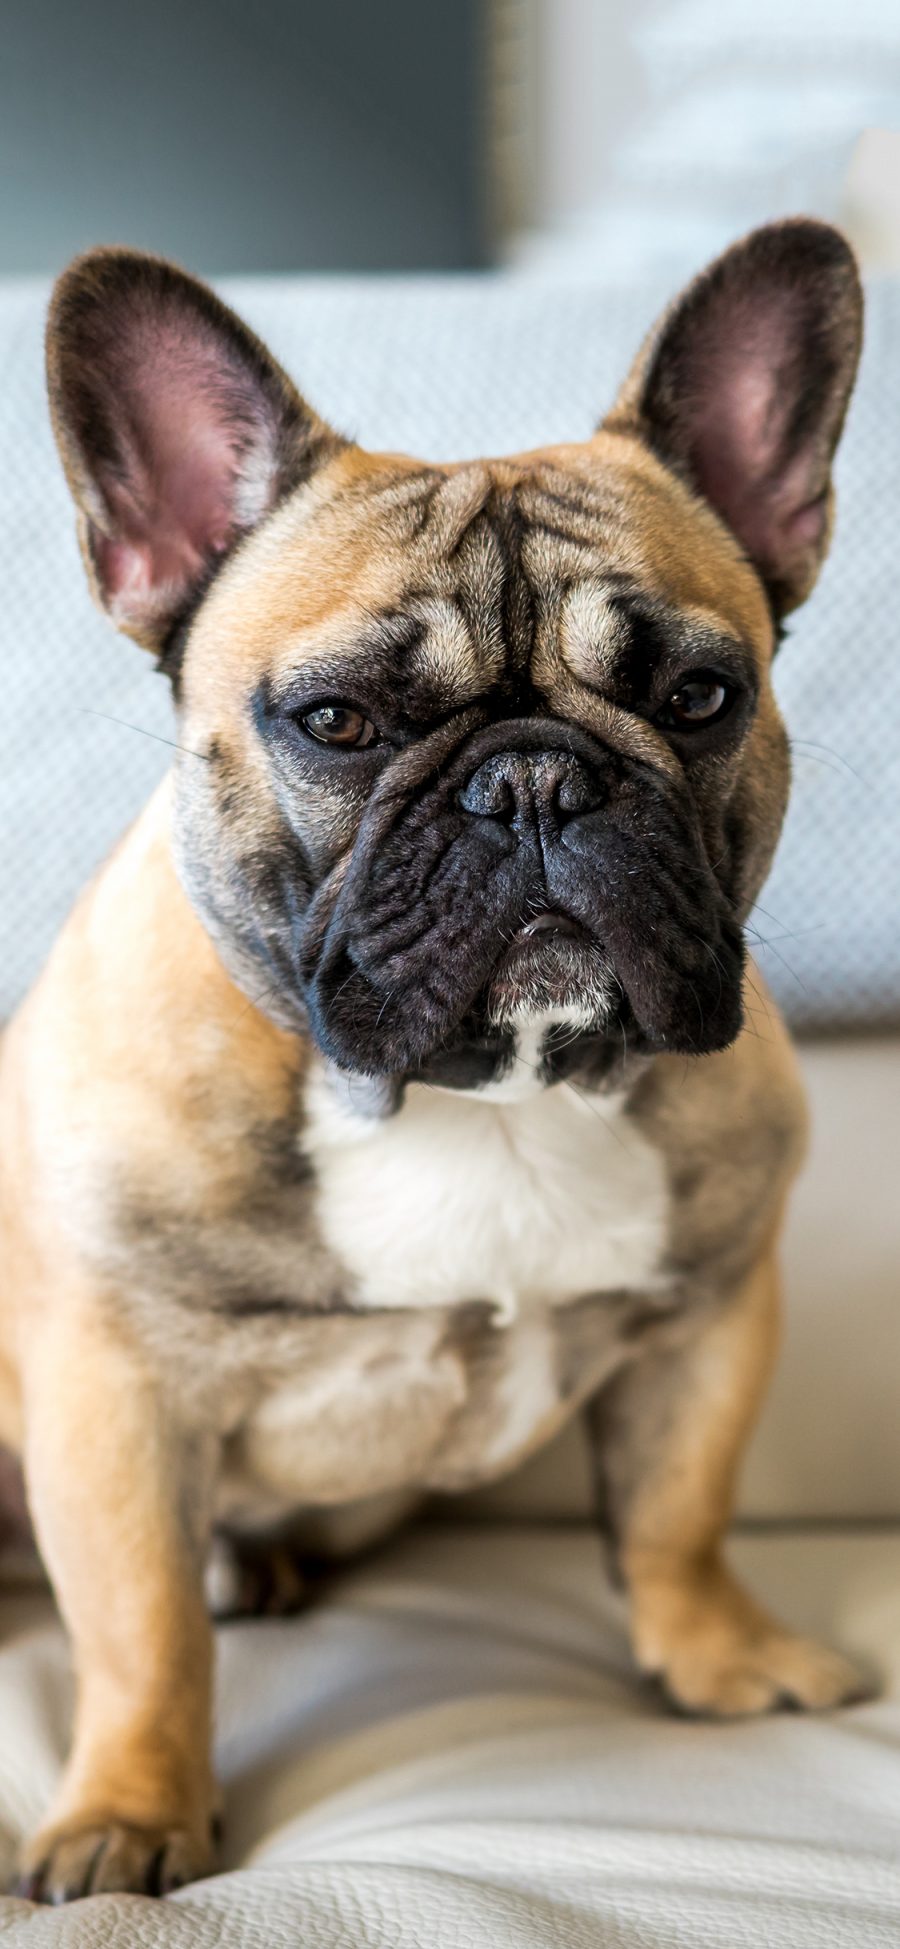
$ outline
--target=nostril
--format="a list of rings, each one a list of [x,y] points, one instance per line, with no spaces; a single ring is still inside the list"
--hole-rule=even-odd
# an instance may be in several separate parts
[[[580,765],[566,769],[558,783],[555,796],[557,811],[565,817],[571,817],[586,813],[597,808],[601,801],[601,794],[598,786]]]
[[[515,816],[517,807],[516,796],[508,777],[498,770],[487,771],[482,767],[458,793],[458,802],[462,809],[475,816],[496,819],[509,824]]]

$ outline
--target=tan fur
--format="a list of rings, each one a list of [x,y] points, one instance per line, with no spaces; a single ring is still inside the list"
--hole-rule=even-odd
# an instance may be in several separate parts
[[[697,1324],[674,1354],[667,1350],[663,1375],[658,1354],[628,1374],[615,1392],[607,1433],[612,1494],[618,1503],[621,1565],[629,1597],[634,1651],[641,1668],[660,1679],[675,1702],[685,1710],[731,1716],[754,1713],[790,1699],[810,1707],[827,1705],[856,1691],[859,1680],[845,1660],[784,1630],[740,1587],[722,1560],[722,1538],[730,1517],[741,1450],[750,1431],[775,1352],[778,1306],[777,1270],[771,1249],[757,1262],[725,1312]]]
[[[327,1112],[328,1073],[312,1042],[273,1020],[265,982],[230,975],[185,892],[185,835],[211,858],[222,843],[202,800],[214,752],[234,783],[228,845],[262,854],[278,830],[272,783],[246,701],[258,679],[289,679],[311,658],[351,656],[365,618],[419,602],[416,659],[445,676],[459,710],[492,677],[497,641],[474,639],[453,599],[461,564],[489,614],[496,566],[471,524],[491,492],[513,489],[538,510],[563,485],[590,508],[562,540],[534,532],[532,570],[546,592],[531,668],[549,709],[676,774],[679,762],[645,721],[609,702],[587,653],[611,563],[672,612],[731,637],[753,655],[761,697],[741,758],[741,787],[763,871],[784,809],[786,746],[770,686],[773,622],[757,575],[721,521],[636,435],[624,410],[591,441],[503,460],[427,469],[435,497],[426,528],[418,522],[419,462],[364,454],[313,427],[323,460],[224,564],[194,621],[183,677],[183,757],[75,910],[0,1051],[0,1440],[24,1455],[34,1525],[72,1638],[80,1692],[73,1751],[55,1808],[24,1862],[45,1894],[143,1885],[158,1858],[157,1886],[206,1868],[215,1798],[209,1767],[210,1634],[201,1589],[211,1524],[225,1515],[245,1531],[306,1506],[317,1519],[348,1504],[359,1537],[427,1490],[464,1488],[528,1455],[603,1386],[600,1449],[637,1658],[684,1708],[721,1713],[761,1710],[785,1694],[812,1706],[834,1703],[856,1684],[844,1664],[776,1627],[732,1582],[719,1557],[740,1454],[773,1353],[776,1308],[775,1237],[802,1146],[803,1104],[788,1039],[755,974],[748,976],[747,1025],[733,1049],[694,1061],[662,1055],[625,1075],[620,1099],[569,1105],[577,1143],[615,1178],[615,1143],[631,1143],[666,1216],[663,1252],[648,1220],[643,1289],[549,1274],[541,1291],[430,1291],[429,1303],[390,1302],[390,1264],[373,1299],[324,1204],[328,1144],[359,1139]],[[538,1114],[484,1106],[498,1150],[552,1238]],[[351,844],[354,809],[323,784],[316,816]],[[76,493],[87,493],[65,420],[62,377],[50,366],[61,440]],[[374,1174],[393,1134],[368,1138]]]
[[[23,1375],[28,1427],[26,1455],[32,1511],[71,1638],[80,1687],[72,1753],[65,1782],[36,1855],[52,1844],[60,1874],[68,1850],[79,1860],[102,1842],[107,1852],[107,1879],[117,1852],[127,1861],[163,1847],[174,1866],[186,1860],[194,1871],[208,1858],[213,1793],[209,1764],[211,1660],[210,1631],[198,1582],[204,1535],[204,1476],[211,1492],[210,1446],[168,1418],[156,1390],[92,1292],[84,1296],[51,1261],[46,1268],[54,1283],[54,1310],[30,1337]],[[83,1437],[102,1403],[103,1439],[87,1442]],[[189,1499],[171,1493],[173,1470],[190,1479]]]

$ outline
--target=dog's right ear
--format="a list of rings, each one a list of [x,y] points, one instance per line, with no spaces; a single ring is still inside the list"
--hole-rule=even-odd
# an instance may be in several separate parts
[[[148,647],[160,652],[181,620],[189,613],[222,558],[282,497],[345,444],[308,407],[262,344],[210,289],[162,259],[122,250],[97,250],[75,261],[56,284],[47,325],[47,363],[51,416],[66,474],[80,513],[80,537],[94,594],[119,627]]]

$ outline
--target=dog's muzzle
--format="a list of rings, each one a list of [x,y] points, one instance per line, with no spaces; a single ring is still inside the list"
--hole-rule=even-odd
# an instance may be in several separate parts
[[[516,1008],[515,983],[539,1006],[554,1002],[553,984],[600,1027],[602,998],[616,988],[641,1036],[661,1046],[699,1052],[730,1042],[739,1027],[742,936],[708,863],[693,804],[678,782],[562,721],[536,718],[497,723],[445,747],[441,763],[432,749],[408,752],[387,768],[368,806],[341,889],[310,930],[304,972],[312,1024],[319,1042],[340,1065],[372,1074],[416,1070],[475,1017],[498,1020]],[[534,955],[548,955],[544,1002]],[[525,939],[529,955],[510,964],[510,948]],[[497,969],[505,993],[496,1009]]]

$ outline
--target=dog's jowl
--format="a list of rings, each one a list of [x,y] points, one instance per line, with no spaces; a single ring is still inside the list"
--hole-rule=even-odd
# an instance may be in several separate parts
[[[50,399],[93,592],[121,629],[155,652],[178,701],[179,746],[170,776],[82,898],[3,1044],[0,1112],[3,1249],[0,1440],[22,1455],[31,1517],[72,1638],[79,1690],[72,1755],[47,1823],[25,1852],[21,1885],[46,1900],[106,1889],[164,1890],[208,1868],[215,1792],[209,1761],[211,1638],[203,1581],[215,1538],[216,1587],[234,1602],[299,1594],[284,1536],[343,1548],[372,1539],[427,1492],[463,1489],[506,1471],[584,1410],[638,1663],[681,1708],[722,1715],[838,1703],[857,1683],[841,1659],[780,1627],[733,1581],[720,1555],[737,1465],[770,1365],[776,1328],[776,1234],[803,1138],[803,1109],[788,1041],[744,956],[743,924],[768,870],[786,804],[789,752],[769,682],[780,619],[811,590],[831,532],[830,469],[858,359],[861,305],[853,259],[835,231],[802,219],[755,232],[698,278],[651,334],[600,431],[577,444],[452,466],[363,451],[321,422],[251,333],[202,286],[164,262],[113,250],[80,259],[58,284],[47,333]]]

